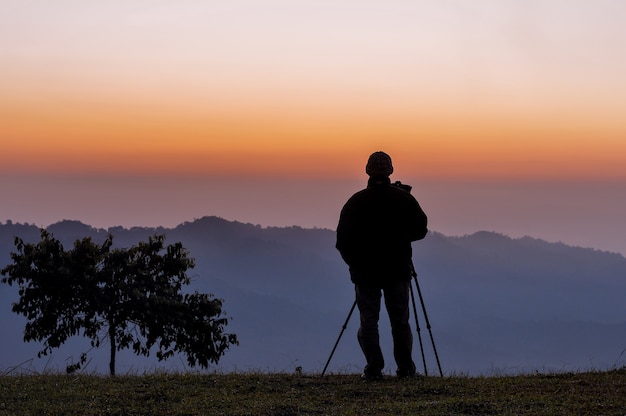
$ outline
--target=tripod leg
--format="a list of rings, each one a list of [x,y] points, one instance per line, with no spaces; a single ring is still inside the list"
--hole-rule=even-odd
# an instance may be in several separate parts
[[[333,356],[335,351],[344,332],[350,319],[353,312],[357,304],[356,298],[343,325],[339,335],[335,344],[321,374],[321,377],[323,377]]]
[[[441,377],[443,377],[443,374],[440,363],[439,358],[432,333],[431,326],[429,321],[420,287],[418,281],[417,277],[417,273],[413,269],[413,276],[418,293],[420,300],[425,320],[430,336],[432,345],[436,359],[439,371]]]
[[[419,323],[414,294],[413,288],[411,283],[410,288],[410,292],[412,303],[413,310],[415,318],[416,331],[418,336],[421,354],[423,363],[424,371],[424,375],[428,377],[428,372],[425,357],[424,350],[422,342],[421,331]]]

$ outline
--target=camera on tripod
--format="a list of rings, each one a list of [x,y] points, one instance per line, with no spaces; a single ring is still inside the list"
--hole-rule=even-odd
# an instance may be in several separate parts
[[[407,184],[404,184],[400,181],[396,181],[391,184],[409,193],[411,192],[412,188],[412,186]]]

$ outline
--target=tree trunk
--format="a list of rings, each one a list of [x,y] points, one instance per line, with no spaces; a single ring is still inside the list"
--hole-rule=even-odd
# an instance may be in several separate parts
[[[115,376],[115,367],[116,351],[115,332],[115,328],[111,319],[109,322],[109,330],[110,352],[110,360],[109,367],[111,376]]]

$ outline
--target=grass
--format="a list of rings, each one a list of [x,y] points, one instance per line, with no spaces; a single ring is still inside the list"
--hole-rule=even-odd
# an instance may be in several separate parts
[[[487,377],[429,377],[402,381],[391,377],[379,382],[363,382],[357,375],[333,374],[322,377],[318,375],[236,373],[232,374],[163,374],[109,377],[94,375],[65,375],[57,374],[0,376],[0,415],[8,415],[278,415],[619,415],[626,416],[626,368],[605,372],[595,372]]]

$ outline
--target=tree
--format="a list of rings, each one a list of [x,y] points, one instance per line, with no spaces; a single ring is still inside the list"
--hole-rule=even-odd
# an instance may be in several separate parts
[[[43,348],[37,356],[47,355],[69,338],[81,334],[90,339],[91,347],[99,347],[107,338],[110,345],[110,375],[115,376],[116,351],[130,348],[138,355],[149,356],[153,347],[160,362],[179,352],[187,356],[188,365],[206,368],[212,363],[217,364],[230,345],[238,345],[237,335],[224,332],[228,320],[222,316],[222,300],[199,292],[183,293],[183,287],[191,283],[186,271],[194,267],[194,261],[180,243],[164,246],[165,236],[156,235],[127,249],[113,247],[113,236],[109,235],[102,244],[95,243],[90,237],[75,241],[72,249],[66,251],[58,240],[42,228],[40,242],[31,245],[16,236],[15,241],[17,252],[11,253],[12,263],[1,270],[2,282],[19,286],[19,302],[12,304],[12,311],[27,318],[23,340],[43,342]],[[87,361],[87,353],[82,353],[78,362],[67,367],[68,372],[76,371]]]

